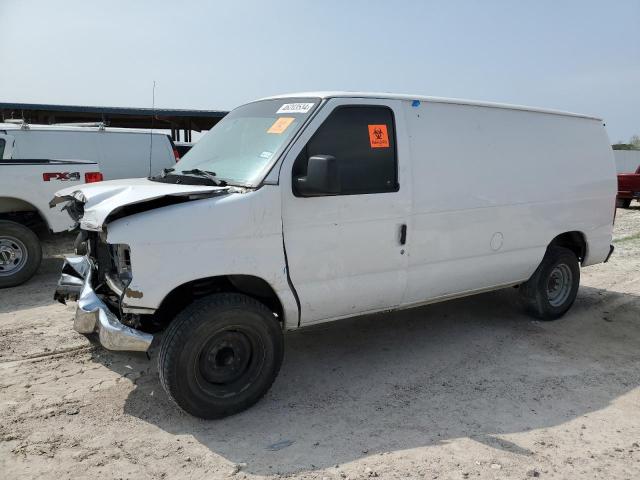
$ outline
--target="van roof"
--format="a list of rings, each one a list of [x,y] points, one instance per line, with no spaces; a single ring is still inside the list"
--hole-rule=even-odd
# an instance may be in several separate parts
[[[380,92],[359,92],[337,91],[319,91],[317,92],[306,92],[278,95],[264,98],[263,100],[270,99],[281,99],[295,97],[312,97],[325,99],[332,98],[370,98],[387,99],[406,100],[408,101],[417,100],[421,102],[442,103],[487,107],[526,111],[590,119],[594,120],[603,121],[598,117],[582,114],[562,111],[501,103],[477,101],[453,98],[435,97],[419,95],[386,93]]]
[[[0,122],[0,130],[22,130],[26,124],[27,130],[46,131],[65,131],[88,132],[95,132],[100,131],[118,133],[132,133],[139,134],[143,133],[149,135],[150,131],[146,129],[118,128],[112,127],[86,126],[63,125],[59,124],[45,125],[46,124],[14,123],[4,123]],[[165,133],[159,132],[155,131],[153,135],[168,135]]]

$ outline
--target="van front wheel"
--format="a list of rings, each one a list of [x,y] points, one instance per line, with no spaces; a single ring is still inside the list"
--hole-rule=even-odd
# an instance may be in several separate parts
[[[559,318],[567,312],[575,300],[579,286],[580,274],[579,262],[576,256],[571,250],[562,247],[550,246],[547,251],[541,263],[531,278],[520,287],[520,294],[526,309],[533,315],[542,320],[554,320]]]
[[[258,401],[268,390],[278,374],[283,358],[283,336],[280,324],[268,308],[253,298],[241,294],[230,293],[211,295],[196,301],[179,314],[169,326],[162,340],[158,361],[160,380],[165,390],[178,406],[194,416],[207,419],[221,418],[244,410]]]

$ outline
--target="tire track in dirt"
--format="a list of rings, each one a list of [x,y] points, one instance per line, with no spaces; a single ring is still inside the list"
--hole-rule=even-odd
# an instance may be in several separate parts
[[[77,352],[94,350],[97,348],[93,345],[81,345],[66,348],[50,352],[44,352],[31,354],[18,358],[0,359],[0,364],[9,364],[28,361],[35,361],[64,356],[71,354],[76,354]]]

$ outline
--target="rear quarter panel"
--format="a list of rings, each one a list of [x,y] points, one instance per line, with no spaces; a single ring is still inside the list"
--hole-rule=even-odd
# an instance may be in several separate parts
[[[20,160],[0,161],[0,213],[30,211],[29,204],[38,212],[47,224],[50,230],[55,233],[65,231],[73,228],[75,224],[66,211],[62,211],[63,205],[58,205],[49,209],[49,204],[57,191],[63,188],[84,185],[84,173],[99,171],[98,165],[93,163],[44,163],[30,164],[26,158],[22,164]],[[80,180],[67,179],[63,180],[52,178],[48,181],[44,181],[43,173],[77,173]],[[65,179],[65,174],[60,177]]]
[[[555,236],[567,231],[583,231],[589,245],[585,264],[601,262],[607,255],[611,238],[616,186],[613,156],[603,125],[597,120],[518,110],[452,104],[424,103],[415,109],[407,101],[405,111],[408,120],[413,168],[414,211],[410,251],[409,284],[406,303],[416,302],[426,295],[431,298],[518,282],[528,279],[540,262],[549,243]]]

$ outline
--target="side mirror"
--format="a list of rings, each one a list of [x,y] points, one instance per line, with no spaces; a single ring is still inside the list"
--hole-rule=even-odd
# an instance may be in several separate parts
[[[338,194],[340,191],[340,181],[337,162],[335,157],[328,155],[314,155],[308,159],[307,170],[307,175],[295,177],[294,182],[297,192],[305,196],[316,196]]]

